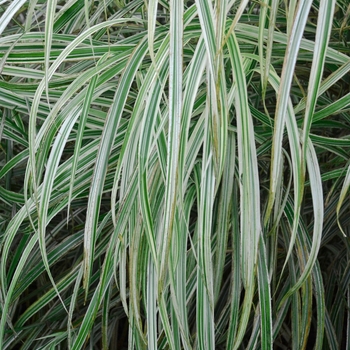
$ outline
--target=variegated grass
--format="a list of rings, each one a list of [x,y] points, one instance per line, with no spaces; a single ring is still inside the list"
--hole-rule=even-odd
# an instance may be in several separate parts
[[[264,1],[105,0],[100,2],[51,0],[45,1],[0,1],[0,105],[1,109],[0,230],[0,349],[116,349],[126,346],[130,349],[287,349],[336,349],[348,347],[350,326],[349,301],[349,154],[349,63],[346,21],[349,4],[332,0]]]

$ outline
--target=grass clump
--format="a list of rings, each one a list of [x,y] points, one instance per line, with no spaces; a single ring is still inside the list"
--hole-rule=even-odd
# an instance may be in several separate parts
[[[336,349],[349,347],[349,198],[347,194],[350,181],[349,154],[349,29],[347,25],[349,3],[345,1],[216,1],[150,0],[60,1],[13,0],[0,3],[0,136],[1,140],[0,199],[0,348],[5,349],[233,349]]]

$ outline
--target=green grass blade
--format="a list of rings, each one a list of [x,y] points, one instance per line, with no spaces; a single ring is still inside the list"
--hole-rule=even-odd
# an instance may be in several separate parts
[[[309,134],[313,118],[317,98],[325,62],[328,43],[329,38],[332,26],[332,20],[336,1],[332,0],[321,0],[320,5],[318,21],[319,25],[317,27],[315,42],[314,55],[312,63],[308,88],[307,98],[304,123],[302,140],[303,144],[303,159],[306,159],[306,150],[308,143]]]
[[[115,95],[113,104],[108,113],[97,158],[91,187],[87,212],[87,219],[85,227],[84,240],[84,275],[83,284],[87,294],[89,287],[89,283],[93,260],[93,254],[95,246],[97,222],[100,203],[107,167],[108,159],[111,149],[113,140],[120,121],[127,95],[138,68],[141,63],[143,58],[146,53],[147,48],[144,42],[141,42],[140,46],[136,49],[130,59],[122,77]]]
[[[264,349],[271,349],[273,344],[272,331],[272,312],[270,284],[268,272],[268,268],[266,256],[266,250],[264,242],[261,236],[259,247],[258,274],[258,278],[260,314],[260,325],[261,347]]]
[[[243,310],[234,348],[237,348],[242,340],[244,334],[248,323],[248,317],[254,292],[254,272],[257,259],[257,251],[259,238],[261,233],[260,212],[259,187],[259,180],[256,159],[256,150],[253,141],[254,137],[253,130],[253,126],[248,104],[248,98],[246,92],[246,85],[240,52],[235,36],[231,35],[228,42],[228,46],[231,62],[233,69],[233,75],[237,85],[236,96],[237,126],[238,155],[240,190],[240,198],[241,216],[240,220],[241,242],[241,253],[242,275],[243,284],[245,288],[245,298],[243,304]]]
[[[304,270],[296,283],[288,292],[284,297],[280,304],[287,298],[299,289],[308,277],[310,274],[317,258],[317,255],[320,247],[322,235],[323,219],[324,212],[323,203],[323,192],[319,166],[318,163],[316,153],[310,140],[308,144],[309,149],[307,153],[307,157],[306,159],[309,175],[311,188],[314,218],[313,239],[312,244],[307,263],[306,264]]]
[[[182,59],[183,35],[183,2],[174,0],[170,2],[171,15],[170,20],[170,41],[169,64],[169,116],[168,145],[166,185],[165,203],[164,240],[160,248],[161,255],[160,263],[160,285],[159,294],[162,290],[164,275],[167,268],[167,256],[169,251],[173,228],[177,195],[176,195],[178,179],[178,171],[180,132],[182,109],[182,75],[183,63]]]
[[[345,238],[346,236],[346,234],[340,223],[339,218],[340,210],[345,199],[345,198],[350,186],[350,166],[348,166],[347,172],[346,174],[339,198],[339,199],[336,210],[337,220],[337,222],[339,227]]]
[[[281,161],[281,148],[283,133],[285,125],[285,119],[288,103],[291,84],[295,67],[297,57],[297,53],[299,49],[304,29],[308,16],[312,1],[304,1],[298,8],[294,21],[286,52],[278,95],[275,114],[276,115],[275,128],[273,138],[273,146],[270,189],[269,200],[265,216],[265,224],[266,224],[271,212],[275,197],[277,175],[279,172],[279,165]],[[300,204],[301,196],[299,196],[298,206]],[[298,188],[298,192],[302,192],[302,188]],[[298,221],[296,216],[296,222]]]

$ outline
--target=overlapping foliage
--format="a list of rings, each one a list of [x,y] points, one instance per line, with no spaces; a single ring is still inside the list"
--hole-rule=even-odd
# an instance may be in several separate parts
[[[0,116],[1,159],[0,182],[0,306],[0,349],[123,349],[272,349],[331,349],[348,348],[350,325],[349,302],[349,167],[350,128],[349,49],[350,33],[348,25],[350,3],[346,0],[262,0],[258,2],[226,0],[108,0],[100,1],[78,0],[7,0],[0,1]]]

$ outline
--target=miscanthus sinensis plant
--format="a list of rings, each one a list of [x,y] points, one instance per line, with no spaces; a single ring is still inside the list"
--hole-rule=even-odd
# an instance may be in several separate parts
[[[350,86],[349,31],[350,2],[346,0],[259,0],[195,0],[67,0],[1,0],[0,5],[0,142],[0,349],[309,349],[349,349],[350,321],[349,208]]]

